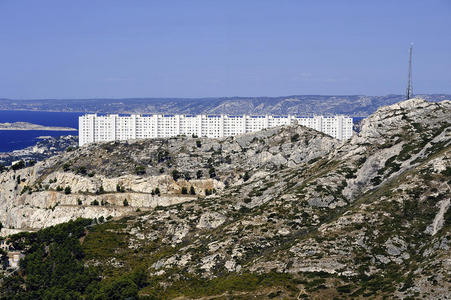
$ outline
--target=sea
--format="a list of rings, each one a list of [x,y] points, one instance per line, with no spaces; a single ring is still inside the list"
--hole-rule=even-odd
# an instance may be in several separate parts
[[[69,112],[52,112],[30,111],[0,111],[0,123],[11,122],[27,122],[41,125],[50,126],[69,127],[78,129],[78,117],[85,113]],[[8,152],[25,148],[29,146],[35,145],[39,137],[46,136],[58,137],[64,135],[78,135],[78,131],[52,131],[30,130],[0,130],[0,152]]]

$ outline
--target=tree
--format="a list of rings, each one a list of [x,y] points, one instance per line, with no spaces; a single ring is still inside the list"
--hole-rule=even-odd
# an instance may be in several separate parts
[[[195,195],[196,194],[195,191],[194,187],[192,185],[190,188],[190,193],[191,195]]]
[[[198,170],[196,174],[197,179],[199,179],[203,177],[203,173],[202,170]]]
[[[209,170],[210,179],[211,178],[212,178],[216,177],[216,173],[214,172],[216,172],[214,167],[212,165]]]
[[[1,265],[3,269],[7,269],[9,264],[9,261],[7,253],[2,249],[0,249],[0,265]]]
[[[85,166],[80,166],[78,169],[77,167],[76,174],[86,175],[87,174],[87,170]]]
[[[137,175],[142,175],[146,174],[146,171],[144,166],[140,165],[135,167],[135,171]]]
[[[20,160],[20,161],[12,165],[11,168],[14,170],[18,170],[24,168],[25,168],[25,164],[24,160]]]
[[[178,170],[174,169],[172,172],[172,176],[174,181],[176,181],[180,178],[180,174]]]
[[[123,203],[124,207],[128,206],[129,204],[127,200],[128,199],[124,199]]]
[[[182,187],[181,193],[183,194],[187,194],[187,188],[186,187]]]
[[[196,142],[196,146],[199,148],[201,148],[202,145],[200,140],[197,140]]]
[[[160,195],[160,191],[158,187],[156,187],[154,191],[155,194],[159,196]]]
[[[250,179],[250,176],[248,172],[247,171],[244,173],[243,180],[246,181]]]
[[[82,201],[79,199],[77,199],[77,201],[78,205],[82,205]]]
[[[64,192],[67,196],[67,194],[71,194],[71,187],[70,186],[66,186],[64,190]]]
[[[63,166],[63,171],[66,172],[70,170],[70,166],[72,166],[68,163],[65,163]]]
[[[95,200],[91,202],[91,205],[96,206],[100,205],[99,204],[98,200]]]
[[[189,181],[191,178],[191,176],[189,172],[185,172],[184,175],[185,180]]]
[[[99,190],[96,191],[96,193],[97,195],[102,194],[106,193],[105,192],[102,184],[99,189]]]

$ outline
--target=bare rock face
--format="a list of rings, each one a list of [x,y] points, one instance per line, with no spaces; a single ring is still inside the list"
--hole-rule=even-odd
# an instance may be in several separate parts
[[[196,227],[202,229],[212,229],[216,228],[225,222],[226,218],[222,215],[218,213],[214,212],[210,213],[206,213],[202,214]]]

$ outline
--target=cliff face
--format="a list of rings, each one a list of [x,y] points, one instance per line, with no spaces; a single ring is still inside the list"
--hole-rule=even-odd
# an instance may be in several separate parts
[[[29,218],[20,217],[27,207],[55,199],[61,203],[53,210],[66,209],[78,215],[97,214],[99,209],[116,209],[117,215],[125,214],[144,203],[150,208],[155,199],[173,199],[134,217],[106,223],[93,233],[87,235],[83,245],[88,254],[85,264],[101,266],[105,273],[127,272],[144,266],[164,295],[195,297],[224,294],[263,298],[296,298],[300,296],[313,298],[354,297],[403,297],[447,298],[450,287],[450,207],[451,162],[451,102],[430,103],[420,99],[413,99],[382,108],[363,121],[360,133],[343,144],[323,134],[298,126],[277,128],[238,137],[216,140],[184,138],[142,141],[125,144],[105,144],[89,146],[16,173],[26,180],[18,186],[48,184],[50,190],[21,195],[12,173],[2,174],[2,223],[17,224],[5,218],[15,208],[14,216],[26,223]],[[78,197],[83,197],[83,203],[107,196],[110,206],[81,208],[68,205]],[[102,234],[122,241],[120,245],[109,245],[107,256],[96,242]],[[189,288],[194,279],[213,285],[218,289],[197,291]],[[181,186],[195,186],[195,200],[180,194]],[[198,180],[172,179],[174,169],[187,178],[196,176],[198,169],[204,175]],[[53,190],[56,185],[73,185],[70,196]],[[249,283],[245,288],[230,284],[230,278],[243,278]],[[158,186],[162,192],[160,198],[147,194]],[[121,198],[130,197],[131,208],[121,206]],[[248,274],[274,278],[272,282],[258,280]],[[147,175],[136,176],[129,173],[142,170],[143,165]],[[215,194],[205,197],[204,189],[216,189]],[[95,196],[101,185],[108,193]],[[41,208],[49,220],[54,212]],[[117,185],[124,186],[124,192],[115,193]],[[51,225],[44,222],[38,226]]]

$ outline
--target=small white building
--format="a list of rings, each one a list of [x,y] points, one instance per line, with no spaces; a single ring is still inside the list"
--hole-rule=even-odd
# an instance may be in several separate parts
[[[292,124],[296,123],[325,133],[337,139],[344,140],[352,137],[353,122],[351,117],[341,115],[329,117],[320,116],[308,117],[285,115],[278,116],[272,115],[174,115],[170,114],[162,115],[123,115],[115,114],[107,115],[88,114],[79,117],[79,145],[97,142],[149,138],[162,138],[180,135],[216,138],[239,135],[244,133],[253,132],[272,127]]]
[[[19,268],[19,264],[20,260],[24,258],[24,254],[20,253],[22,252],[15,251],[11,251],[7,253],[8,255],[8,261],[9,267],[15,269]]]

